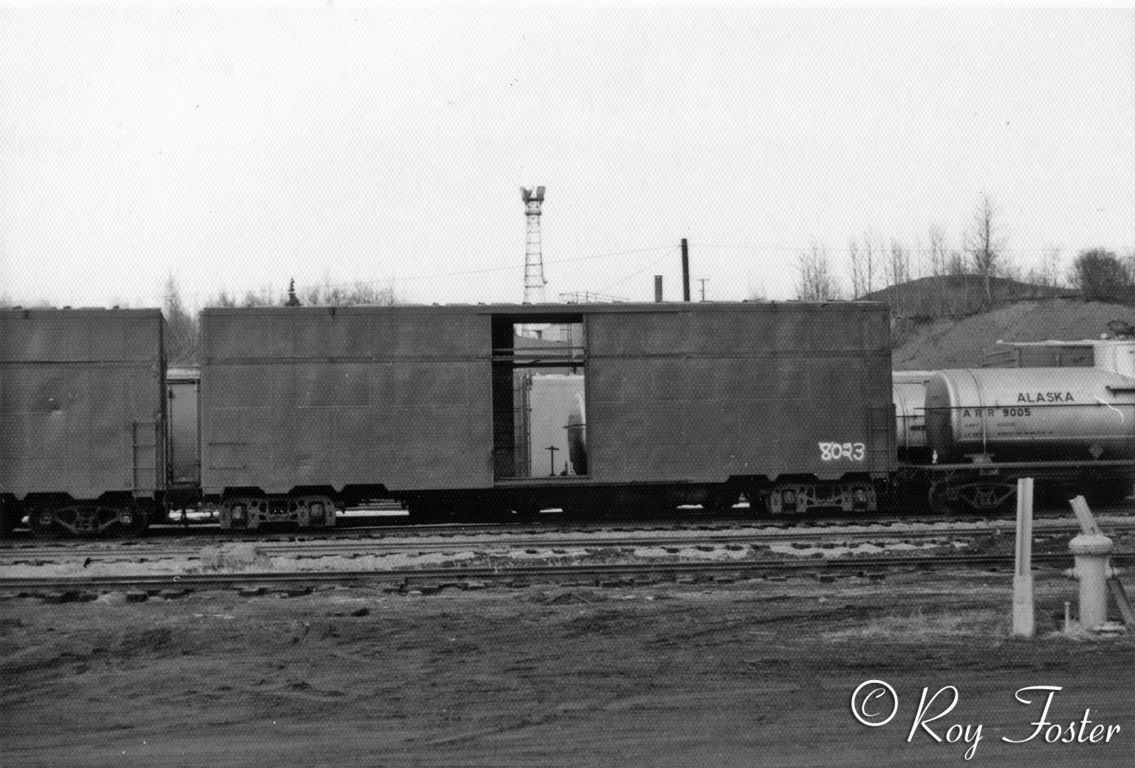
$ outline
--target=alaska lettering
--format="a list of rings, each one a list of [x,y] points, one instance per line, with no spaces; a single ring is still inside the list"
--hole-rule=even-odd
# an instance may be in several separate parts
[[[1017,402],[1034,404],[1039,403],[1068,403],[1075,402],[1072,392],[1023,392],[1018,394]]]

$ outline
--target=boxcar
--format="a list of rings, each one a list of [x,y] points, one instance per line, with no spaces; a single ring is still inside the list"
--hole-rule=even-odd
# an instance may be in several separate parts
[[[0,500],[7,529],[26,514],[33,529],[63,528],[73,533],[98,533],[118,524],[131,529],[143,528],[159,508],[166,481],[164,414],[165,391],[163,349],[164,321],[160,310],[106,310],[0,309]]]
[[[603,507],[615,503],[730,505],[741,493],[775,511],[824,506],[873,508],[876,487],[895,467],[895,437],[890,381],[889,315],[885,305],[872,303],[702,303],[694,304],[515,305],[212,309],[202,312],[202,492],[220,501],[223,525],[254,527],[269,520],[291,520],[304,525],[334,524],[334,508],[378,495],[406,500],[414,512]],[[541,369],[582,375],[587,437],[586,474],[532,475],[532,447],[520,425],[517,380]]]

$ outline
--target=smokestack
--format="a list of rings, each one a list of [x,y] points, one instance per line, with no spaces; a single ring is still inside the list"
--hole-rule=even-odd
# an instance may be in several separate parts
[[[655,275],[654,278],[655,302],[660,304],[663,300],[663,279],[662,275]]]
[[[689,264],[688,253],[688,243],[686,237],[681,240],[682,259],[683,287],[683,300],[688,303],[691,299],[690,292]]]

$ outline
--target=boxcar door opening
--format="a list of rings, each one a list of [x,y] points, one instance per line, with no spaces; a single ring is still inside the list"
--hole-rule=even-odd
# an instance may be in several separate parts
[[[569,433],[577,433],[584,427],[579,419],[586,392],[584,325],[581,315],[526,316],[523,323],[510,316],[494,316],[492,327],[493,433],[494,481],[581,477],[587,474],[586,467],[570,449]]]

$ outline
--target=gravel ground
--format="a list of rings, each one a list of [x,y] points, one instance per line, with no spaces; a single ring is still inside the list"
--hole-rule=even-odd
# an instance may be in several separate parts
[[[807,578],[703,584],[656,583],[614,588],[557,585],[416,594],[370,588],[326,589],[302,597],[205,592],[135,603],[113,593],[93,602],[53,605],[31,597],[0,598],[0,764],[16,766],[528,766],[906,766],[974,764],[1130,766],[1135,748],[1135,638],[1102,639],[1058,634],[1065,600],[1075,601],[1076,584],[1059,577],[1038,577],[1037,640],[1009,638],[1010,574],[893,574],[880,583],[848,576],[827,584]],[[899,700],[895,717],[884,727],[867,727],[852,714],[852,693],[869,679],[888,683]],[[1072,743],[1045,743],[1043,733],[1029,740],[1049,692],[1033,691],[1031,706],[1013,698],[1025,686],[1057,686],[1047,716]],[[861,688],[861,718],[885,717],[892,700]],[[923,688],[927,698],[945,689],[924,712],[925,729],[915,725]],[[936,720],[953,694],[958,693],[957,707]]]

